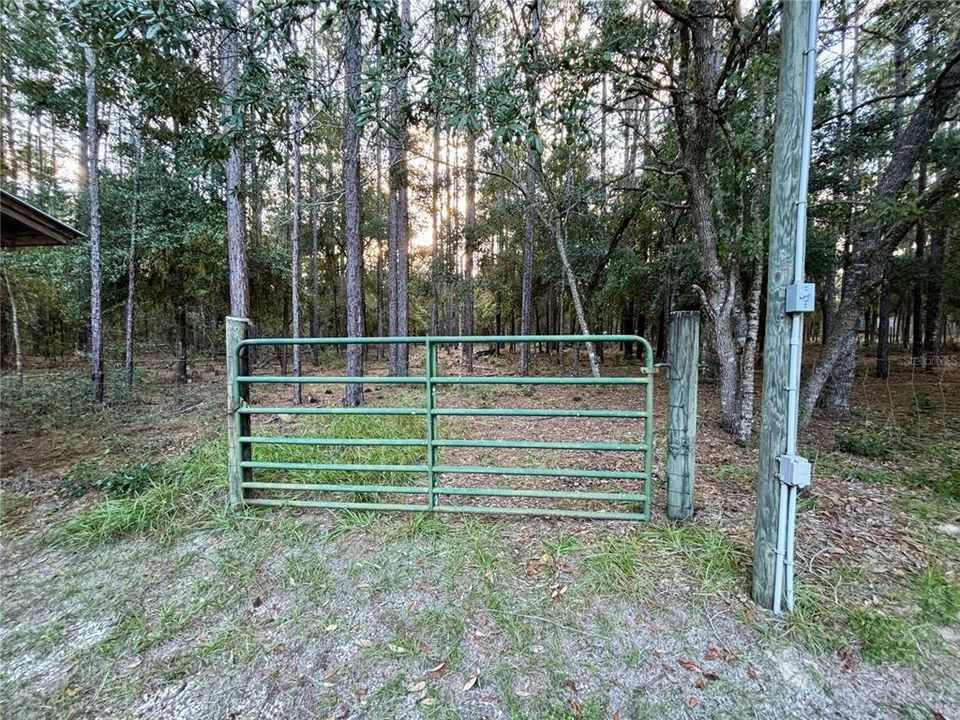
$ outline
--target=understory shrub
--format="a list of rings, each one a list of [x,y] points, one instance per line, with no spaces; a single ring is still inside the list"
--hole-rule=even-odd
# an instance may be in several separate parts
[[[66,474],[59,479],[59,490],[62,495],[73,498],[79,498],[92,489],[105,492],[108,496],[113,498],[138,494],[143,491],[155,481],[161,470],[159,464],[145,463],[112,471],[106,474],[89,461],[82,460],[73,464]]]
[[[844,452],[874,459],[888,459],[891,454],[890,444],[885,434],[880,431],[863,430],[859,431],[840,432],[836,436],[837,447]]]

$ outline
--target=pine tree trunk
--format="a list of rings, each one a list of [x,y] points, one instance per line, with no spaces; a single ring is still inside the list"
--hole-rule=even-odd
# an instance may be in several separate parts
[[[18,385],[22,386],[23,382],[23,360],[18,311],[17,304],[13,289],[6,272],[0,269],[0,275],[6,288],[9,299],[11,311],[11,332],[14,345],[15,365],[17,381]]]
[[[222,131],[229,137],[227,155],[224,166],[227,224],[227,237],[231,316],[241,318],[249,318],[250,309],[245,240],[245,220],[240,194],[242,179],[242,158],[238,142],[234,135],[232,118],[236,111],[233,105],[240,90],[238,33],[234,28],[238,22],[238,0],[224,0],[221,7],[226,14],[219,52],[219,61],[222,102]]]
[[[362,260],[360,162],[360,129],[358,124],[361,96],[361,12],[359,4],[350,3],[344,12],[346,25],[344,64],[345,105],[344,110],[344,219],[346,250],[347,337],[353,338],[362,337],[364,333],[362,310],[363,279]],[[347,375],[354,377],[363,375],[363,349],[361,344],[349,344],[346,353]],[[347,384],[343,403],[347,406],[358,406],[362,400],[363,387],[360,383]]]
[[[133,359],[135,299],[136,259],[136,247],[141,164],[142,160],[142,147],[139,134],[133,133],[135,152],[134,183],[130,225],[130,238],[127,271],[127,300],[125,318],[124,384],[129,388],[133,386]]]
[[[929,264],[930,270],[927,276],[927,297],[924,334],[924,368],[931,370],[940,364],[940,355],[942,343],[941,326],[943,299],[943,267],[946,255],[947,235],[947,228],[941,225],[933,229],[930,234],[930,251]]]
[[[377,335],[383,338],[385,327],[384,267],[383,218],[384,206],[382,192],[382,174],[381,170],[382,154],[382,147],[381,138],[377,138],[376,147],[376,241],[377,248],[376,269],[376,319]],[[382,360],[386,352],[383,343],[377,345],[377,358]]]
[[[536,152],[531,142],[527,150],[524,191],[525,199],[524,226],[524,241],[522,254],[521,307],[521,335],[529,335],[531,328],[531,315],[533,308],[533,261],[535,234],[536,204],[536,178],[535,174]],[[530,5],[529,51],[531,56],[527,60],[531,67],[527,68],[525,78],[529,111],[532,113],[536,105],[537,89],[537,70],[536,66],[539,48],[542,0],[534,0]],[[529,343],[521,343],[521,351],[519,375],[525,376],[531,373],[531,349]],[[537,132],[534,124],[529,130]]]
[[[88,169],[87,174],[89,189],[89,210],[90,216],[89,231],[91,254],[90,275],[91,279],[90,298],[90,343],[92,398],[94,402],[102,402],[104,397],[104,373],[101,296],[101,222],[100,199],[99,161],[98,103],[95,77],[96,57],[94,50],[87,46],[84,50],[86,73],[86,105]]]
[[[300,221],[302,200],[301,179],[301,124],[300,99],[294,98],[291,106],[293,185],[293,205],[290,223],[291,261],[291,311],[292,337],[298,340],[301,336],[300,273]],[[292,368],[294,377],[301,377],[301,349],[299,344],[293,344],[292,349]],[[293,383],[293,405],[299,405],[302,401],[302,386],[298,383]]]
[[[881,286],[878,314],[877,340],[875,374],[876,378],[886,378],[889,374],[889,355],[890,317],[892,309],[892,302],[889,284],[889,269]]]
[[[186,384],[188,380],[187,353],[187,319],[186,305],[183,295],[182,283],[175,301],[175,366],[174,379],[177,384]]]
[[[311,292],[310,336],[314,338],[319,337],[320,326],[319,252],[320,228],[316,172],[314,167],[310,170],[310,186],[309,190],[310,198],[311,251],[310,258]],[[314,364],[319,364],[319,345],[313,345],[312,349]]]
[[[463,334],[469,336],[474,335],[475,290],[474,285],[474,258],[478,242],[478,233],[476,211],[476,187],[477,181],[476,158],[476,131],[474,127],[475,122],[471,117],[468,121],[466,141],[465,205],[463,291]],[[474,15],[478,10],[474,0],[468,0],[466,27],[467,43],[467,92],[473,94],[476,90],[476,53],[475,20]],[[461,343],[461,360],[468,373],[473,373],[474,360],[472,343]]]
[[[408,198],[408,182],[406,158],[407,134],[407,66],[403,63],[390,87],[390,131],[388,143],[389,187],[390,193],[388,215],[388,322],[390,335],[396,337],[406,336],[408,332],[408,293],[409,271],[408,249],[409,233]],[[408,357],[409,347],[403,343],[392,343],[389,348],[389,373],[394,376],[404,376],[408,374]],[[409,53],[406,34],[410,24],[410,9],[409,0],[401,0],[399,21],[404,31],[404,38],[398,53],[404,57]]]
[[[921,364],[923,360],[924,336],[924,292],[926,272],[924,266],[924,261],[926,238],[925,224],[922,220],[918,220],[916,225],[915,244],[915,259],[918,273],[915,278],[912,290],[913,315],[912,322],[913,330],[911,350],[911,359],[915,366]],[[926,185],[926,161],[921,161],[919,166],[918,181],[918,194],[922,194]]]

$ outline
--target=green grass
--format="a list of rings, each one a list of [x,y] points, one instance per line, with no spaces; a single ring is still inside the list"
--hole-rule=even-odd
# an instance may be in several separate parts
[[[585,547],[581,558],[590,589],[603,596],[624,596],[638,601],[654,597],[659,579],[681,573],[697,581],[696,595],[706,597],[730,590],[743,581],[743,574],[741,569],[743,552],[735,548],[719,529],[698,523],[673,525],[651,524],[625,535],[602,537]]]
[[[710,594],[726,590],[743,581],[744,575],[742,567],[746,552],[736,548],[719,528],[698,523],[683,523],[659,527],[661,542],[670,555],[682,557],[686,566],[692,574],[701,584],[704,591]]]
[[[743,487],[751,487],[755,486],[757,475],[756,469],[749,467],[744,467],[740,465],[730,463],[726,463],[718,466],[712,471],[715,478],[719,481],[731,481]]]
[[[194,450],[157,466],[154,482],[140,494],[128,497],[107,498],[75,516],[54,525],[47,536],[54,541],[70,541],[85,544],[99,543],[125,536],[148,534],[164,537],[213,524],[217,517],[226,513],[226,444],[222,439],[205,443]]]
[[[593,543],[585,549],[581,559],[589,589],[603,596],[623,596],[638,600],[648,597],[654,590],[653,581],[648,572],[649,566],[643,562],[648,550],[646,539],[640,534],[632,534],[621,537],[604,537]]]
[[[960,584],[949,578],[939,567],[931,566],[924,569],[915,580],[914,589],[919,610],[918,616],[921,621],[945,626],[955,624],[960,620]]]
[[[326,446],[258,444],[254,446],[253,459],[258,461],[300,463],[394,465],[421,464],[425,462],[425,448],[412,446]],[[417,439],[425,437],[424,419],[416,416],[345,416],[326,418],[308,418],[297,424],[297,436],[349,439]],[[422,474],[405,472],[257,469],[257,479],[267,482],[390,485],[412,485],[424,482]],[[357,501],[377,501],[374,494],[363,494]],[[280,436],[276,433],[257,433],[262,436]]]
[[[161,464],[138,466],[102,475],[96,468],[84,466],[76,472],[83,476],[75,483],[110,490],[113,495],[75,516],[54,526],[52,539],[86,543],[101,543],[115,538],[143,534],[170,536],[187,530],[205,527],[233,528],[239,520],[226,509],[226,442],[220,438]],[[294,462],[397,464],[416,463],[423,452],[422,448],[401,447],[360,447],[260,446],[257,459]],[[308,424],[298,434],[339,438],[418,437],[423,419],[405,417],[346,416]],[[409,484],[416,481],[417,475],[408,473],[288,471],[274,471],[273,480],[337,483]],[[368,526],[375,520],[371,514],[346,512],[336,515],[341,533]],[[256,472],[257,479],[268,480],[271,471]]]

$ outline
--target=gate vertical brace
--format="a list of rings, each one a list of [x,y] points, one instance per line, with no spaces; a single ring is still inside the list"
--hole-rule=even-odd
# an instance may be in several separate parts
[[[695,311],[672,312],[668,361],[669,385],[667,454],[668,518],[682,520],[691,518],[693,514],[697,423],[697,407],[700,313]]]
[[[644,348],[647,381],[645,391],[645,403],[644,434],[645,456],[644,469],[645,473],[644,488],[645,501],[644,506],[645,519],[650,521],[652,514],[652,490],[654,427],[654,390],[653,386],[654,356],[652,347],[646,340],[637,336],[638,348],[641,343]]]
[[[250,448],[240,441],[240,437],[250,436],[250,416],[238,411],[246,404],[248,390],[246,384],[239,383],[237,378],[248,374],[248,362],[246,353],[242,353],[240,344],[247,336],[248,319],[228,317],[225,321],[227,388],[227,427],[229,504],[231,509],[238,510],[244,505],[244,492],[242,483],[250,478],[251,469],[241,467],[241,461],[250,459]]]
[[[433,380],[435,373],[435,355],[436,347],[428,338],[425,342],[425,383],[426,405],[426,455],[428,490],[428,509],[432,510],[435,506],[435,472],[434,468],[436,463],[434,439],[435,441],[434,391]]]

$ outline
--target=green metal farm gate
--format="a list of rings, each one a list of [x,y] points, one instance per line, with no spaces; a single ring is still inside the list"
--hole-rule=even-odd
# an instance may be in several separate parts
[[[653,357],[649,342],[635,335],[593,335],[360,338],[243,338],[244,322],[228,318],[227,339],[230,427],[229,439],[231,499],[236,504],[387,510],[522,514],[637,520],[650,518],[653,429]],[[460,376],[438,374],[437,348],[462,343],[582,343],[636,343],[644,355],[638,375],[609,377],[532,377],[476,375]],[[400,344],[425,348],[425,374],[405,377],[279,376],[255,375],[248,370],[248,349],[257,346],[312,346]],[[443,438],[437,428],[440,417],[466,417],[607,418],[642,423],[642,442],[547,441]],[[438,387],[449,386],[619,386],[638,393],[639,409],[590,408],[588,391],[575,408],[440,407],[437,401]],[[250,386],[277,383],[306,385],[395,384],[423,387],[422,405],[414,407],[264,406],[248,402]],[[257,415],[344,415],[417,416],[425,418],[425,436],[405,438],[354,438],[251,434],[251,417]],[[617,452],[636,453],[636,470],[621,470],[443,464],[438,459],[438,450],[457,447],[463,448]],[[401,446],[425,448],[425,462],[413,464],[361,464],[254,460],[253,448],[263,445],[330,446]],[[516,487],[465,487],[445,482],[447,475],[547,477],[573,481],[583,478],[613,480],[630,485],[629,491],[601,492],[587,490]],[[336,482],[269,482],[253,479],[254,470],[318,471],[322,472],[406,473],[423,475],[422,484],[352,484]],[[591,504],[589,509],[521,505],[523,499],[545,502],[578,501]],[[510,505],[454,504],[450,500],[469,497],[475,502],[488,498],[512,498]],[[330,493],[375,494],[372,503],[329,498]],[[413,502],[380,502],[380,495],[422,496]],[[597,510],[597,506],[628,504],[626,510]]]

